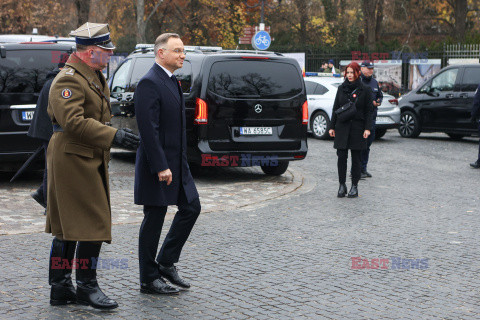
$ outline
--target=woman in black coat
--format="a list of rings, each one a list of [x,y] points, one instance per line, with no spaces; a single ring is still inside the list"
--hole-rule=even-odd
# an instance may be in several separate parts
[[[347,67],[345,73],[345,81],[339,86],[333,108],[331,124],[332,128],[329,131],[330,136],[334,137],[334,148],[337,149],[338,163],[338,172],[340,185],[337,197],[345,197],[347,191],[346,182],[348,150],[351,149],[352,165],[352,186],[348,194],[348,198],[358,197],[358,184],[361,174],[361,150],[367,149],[367,138],[371,132],[366,128],[371,128],[372,122],[373,107],[370,88],[363,84],[360,78],[360,67],[358,63],[352,62]],[[352,118],[342,121],[340,116],[335,112],[350,101],[355,102],[356,112]]]

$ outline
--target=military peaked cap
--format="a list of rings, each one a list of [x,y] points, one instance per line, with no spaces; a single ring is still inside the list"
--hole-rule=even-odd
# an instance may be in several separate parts
[[[89,46],[90,45],[94,45],[102,48],[111,50],[115,49],[110,37],[110,33],[108,24],[104,24],[94,23],[87,22],[75,30],[70,33],[70,36],[74,36],[77,44]]]

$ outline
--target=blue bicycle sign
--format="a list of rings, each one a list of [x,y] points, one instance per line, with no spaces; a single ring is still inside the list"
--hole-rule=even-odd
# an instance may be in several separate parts
[[[252,46],[257,50],[267,50],[271,43],[271,38],[268,32],[264,31],[258,31],[252,39]]]

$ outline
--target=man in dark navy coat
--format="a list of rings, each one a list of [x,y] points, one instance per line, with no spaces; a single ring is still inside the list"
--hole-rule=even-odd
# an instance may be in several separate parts
[[[478,127],[479,133],[480,135],[480,124],[479,120],[480,116],[480,86],[479,84],[475,93],[473,105],[471,113],[471,119],[473,123],[475,123]],[[480,140],[479,143],[479,152],[478,157],[476,162],[470,164],[471,167],[476,169],[480,168]]]
[[[178,34],[166,33],[159,36],[155,42],[155,63],[145,76],[140,80],[135,92],[135,110],[140,136],[140,144],[137,152],[135,172],[135,204],[144,205],[144,219],[140,228],[139,243],[139,256],[141,293],[173,294],[179,290],[165,283],[164,278],[181,288],[190,288],[189,284],[179,276],[174,264],[178,262],[181,251],[192,229],[201,210],[199,196],[187,163],[186,150],[185,109],[182,91],[173,72],[183,66],[185,55],[183,43]],[[178,210],[158,255],[157,252],[160,235],[168,205],[178,205]]]

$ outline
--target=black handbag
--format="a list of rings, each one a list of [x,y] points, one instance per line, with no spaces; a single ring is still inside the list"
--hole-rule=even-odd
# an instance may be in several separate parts
[[[334,112],[337,116],[338,121],[343,122],[345,122],[351,120],[355,117],[357,111],[356,106],[356,98],[354,98],[354,101],[348,100],[350,101],[343,105]],[[354,96],[354,94],[357,89],[356,89],[352,92],[352,96]]]

